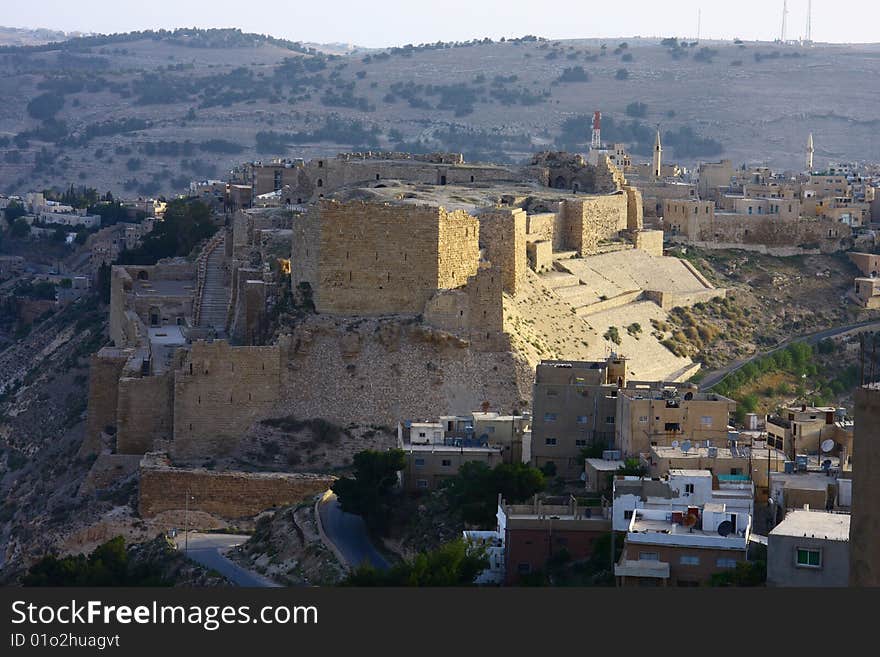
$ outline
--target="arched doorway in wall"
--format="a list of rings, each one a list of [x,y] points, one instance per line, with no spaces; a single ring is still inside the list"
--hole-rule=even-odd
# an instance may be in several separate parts
[[[566,179],[562,176],[557,176],[553,182],[552,187],[558,189],[564,189],[567,187],[567,183]]]

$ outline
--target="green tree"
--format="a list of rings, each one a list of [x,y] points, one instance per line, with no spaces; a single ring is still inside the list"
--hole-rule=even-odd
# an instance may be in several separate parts
[[[11,224],[10,233],[14,238],[19,239],[27,237],[31,231],[31,227],[24,218],[18,218]]]
[[[734,569],[728,570],[713,574],[710,579],[710,586],[719,587],[727,587],[731,586],[740,587],[751,587],[764,586],[766,582],[766,560],[755,560],[757,561],[738,562]]]
[[[468,546],[463,539],[458,539],[441,546],[435,550],[421,553],[412,559],[395,565],[387,571],[382,572],[368,565],[363,565],[355,570],[342,582],[343,586],[376,586],[431,587],[471,586],[479,574],[488,567],[489,563],[483,550]]]
[[[118,536],[97,547],[89,556],[82,555],[68,556],[61,558],[51,555],[45,557],[33,565],[22,579],[22,585],[35,587],[102,586],[160,586],[169,584],[156,568],[145,564],[137,565],[130,563],[123,536]]]
[[[465,522],[482,525],[493,525],[497,509],[497,500],[500,493],[510,504],[522,502],[544,489],[546,484],[544,472],[523,463],[509,464],[500,464],[491,469],[483,462],[466,462],[460,467],[457,475],[446,480],[443,489],[450,507],[460,511]]]
[[[364,450],[354,455],[354,477],[344,477],[337,480],[331,487],[344,511],[362,516],[369,527],[378,531],[386,530],[391,510],[392,495],[398,480],[398,472],[404,468],[406,463],[405,453],[400,448],[386,451]]]
[[[647,474],[647,470],[640,462],[638,458],[629,458],[624,460],[624,465],[620,466],[617,471],[617,475],[632,476],[644,476]]]
[[[117,264],[151,265],[163,258],[188,255],[199,242],[212,236],[218,228],[212,220],[210,208],[200,201],[188,199],[174,199],[168,203],[163,221],[157,222],[152,232],[147,235],[139,248],[121,254]]]
[[[17,201],[11,201],[4,210],[4,215],[7,221],[11,224],[17,219],[25,215],[26,211],[23,205]]]

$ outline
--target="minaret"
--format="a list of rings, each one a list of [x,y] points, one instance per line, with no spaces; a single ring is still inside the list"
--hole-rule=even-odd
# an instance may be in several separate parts
[[[653,155],[652,173],[653,177],[659,179],[661,175],[662,147],[659,126],[656,133]]]
[[[807,172],[811,173],[813,169],[814,153],[813,135],[810,132],[807,143],[806,156],[806,162]]]

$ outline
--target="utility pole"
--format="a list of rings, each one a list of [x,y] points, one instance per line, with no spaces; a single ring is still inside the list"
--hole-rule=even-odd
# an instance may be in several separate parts
[[[188,489],[185,494],[185,554],[189,553],[188,552],[188,530],[189,532],[188,523],[188,503],[190,499],[191,495]]]

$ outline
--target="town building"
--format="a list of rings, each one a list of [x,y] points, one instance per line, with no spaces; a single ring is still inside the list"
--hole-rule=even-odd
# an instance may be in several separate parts
[[[626,457],[635,457],[648,453],[653,446],[674,446],[688,441],[693,445],[709,442],[708,446],[727,446],[730,417],[736,406],[735,401],[713,392],[700,392],[696,385],[661,382],[643,382],[629,381],[617,396],[616,429],[615,447]]]
[[[768,444],[786,453],[792,461],[796,454],[818,454],[824,441],[830,440],[838,447],[848,448],[852,441],[852,423],[845,420],[845,415],[835,407],[816,407],[803,404],[785,409],[781,415],[767,415],[765,424]]]
[[[506,416],[488,412],[476,412],[469,416],[441,416],[437,422],[412,422],[398,423],[398,446],[406,454],[406,465],[401,474],[404,489],[410,492],[422,492],[437,489],[445,479],[456,475],[463,464],[469,462],[481,462],[492,468],[501,463],[522,462],[523,433],[528,427],[529,416]]]
[[[582,451],[591,446],[612,446],[615,438],[615,421],[618,389],[627,382],[626,359],[612,354],[606,361],[589,362],[571,361],[543,361],[537,366],[533,395],[533,409],[531,463],[540,469],[553,468],[558,476],[571,479],[580,477],[583,471]]]
[[[712,503],[688,507],[682,511],[643,508],[634,510],[629,520],[623,551],[613,570],[619,586],[692,586],[709,585],[713,575],[736,568],[737,564],[746,561],[752,522],[751,514],[729,509],[725,503]]]
[[[621,468],[625,466],[625,462],[619,458],[620,454],[619,450],[604,450],[602,458],[586,458],[584,466],[585,491],[594,494],[601,494],[610,493],[613,488],[613,480]]]
[[[721,504],[731,513],[750,517],[754,511],[754,486],[751,481],[737,477],[724,479],[706,470],[672,470],[664,477],[615,476],[613,483],[612,523],[615,531],[626,531],[634,512],[639,509],[658,510],[669,512],[686,512],[689,508],[712,504]]]
[[[810,510],[796,510],[786,515],[785,519],[769,533],[767,548],[767,585],[779,587],[846,587],[850,582],[850,515]]]

